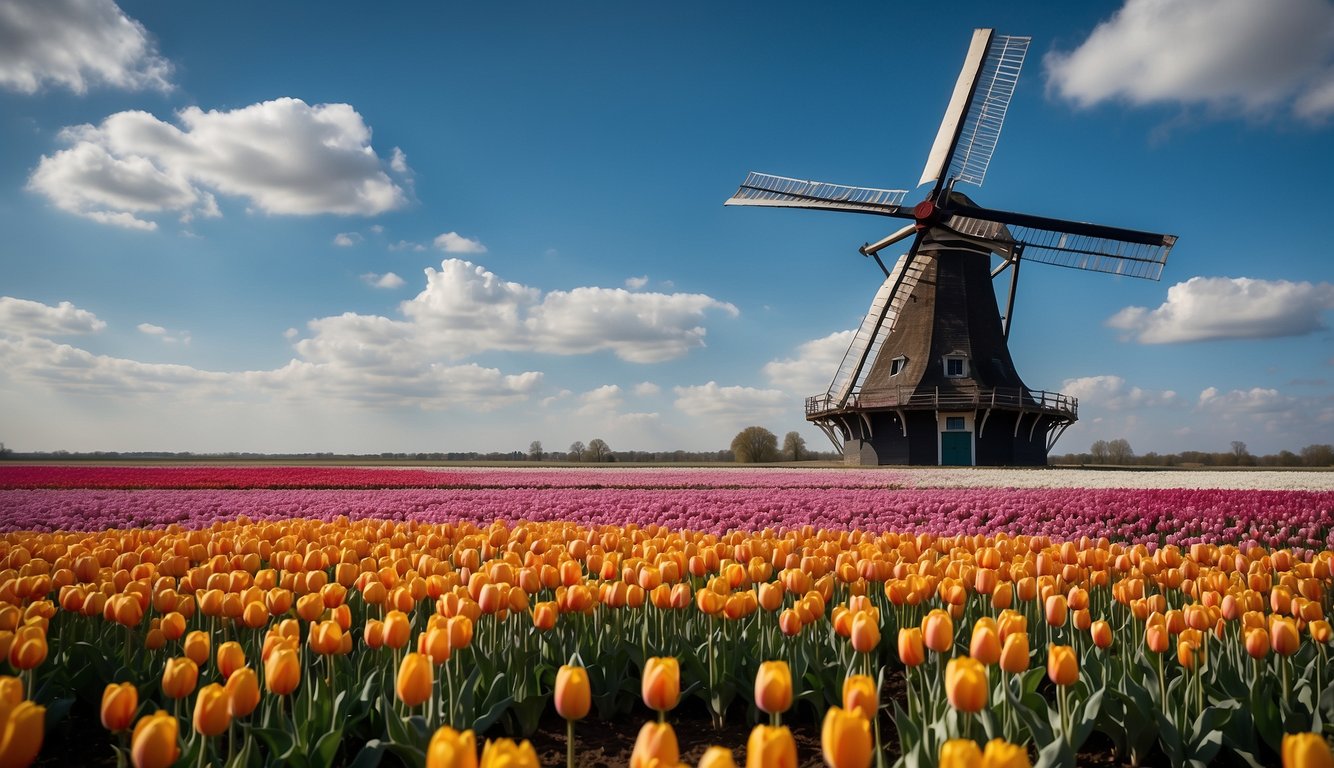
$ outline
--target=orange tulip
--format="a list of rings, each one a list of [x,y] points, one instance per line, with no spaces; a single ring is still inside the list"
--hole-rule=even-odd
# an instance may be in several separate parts
[[[14,641],[9,650],[9,662],[16,670],[31,670],[40,665],[46,658],[48,654],[48,644],[44,632],[39,630],[24,632],[32,627],[22,627],[15,635]]]
[[[401,611],[391,610],[385,616],[383,623],[383,645],[396,650],[404,647],[408,642],[411,628],[407,615]]]
[[[868,768],[871,762],[873,743],[869,721],[856,710],[849,711],[838,707],[830,707],[823,722],[821,740],[822,750],[826,763],[832,768]]]
[[[1271,617],[1270,635],[1271,647],[1274,652],[1284,656],[1289,656],[1296,652],[1300,644],[1300,636],[1297,630],[1296,622],[1291,619],[1283,617]]]
[[[982,765],[986,768],[1030,768],[1031,764],[1025,747],[1007,742],[997,737],[988,742],[982,754]]]
[[[677,705],[680,692],[680,680],[679,663],[675,657],[654,657],[647,660],[642,674],[641,687],[643,701],[649,708],[662,712],[672,709]]]
[[[131,759],[135,768],[170,768],[180,757],[178,720],[168,713],[160,710],[154,714],[142,717],[134,727],[131,744]]]
[[[544,632],[550,630],[555,626],[558,616],[558,611],[557,604],[553,601],[535,603],[533,607],[533,623],[535,628]]]
[[[1160,623],[1156,624],[1151,623],[1146,627],[1145,634],[1145,642],[1149,650],[1155,653],[1164,653],[1168,650],[1169,644],[1169,636],[1165,624]]]
[[[795,740],[786,726],[772,726],[758,725],[752,730],[747,743],[747,751],[746,768],[796,768],[797,764]]]
[[[216,653],[218,671],[224,681],[230,678],[231,674],[246,665],[244,651],[239,643],[235,641],[227,641],[219,646]]]
[[[174,699],[181,699],[194,692],[198,679],[198,666],[193,660],[186,657],[169,658],[165,665],[162,680],[162,688],[165,695]]]
[[[1109,623],[1104,620],[1099,620],[1092,623],[1089,630],[1092,639],[1094,643],[1098,648],[1105,649],[1109,647],[1113,640],[1113,633]]]
[[[557,674],[555,684],[554,699],[556,710],[565,720],[580,720],[588,714],[591,704],[591,693],[590,682],[586,671],[582,666],[562,665]]]
[[[999,664],[1004,671],[1011,674],[1016,674],[1026,671],[1029,666],[1030,656],[1027,632],[1013,632],[1005,639],[999,660]]]
[[[779,626],[780,630],[785,636],[792,637],[799,633],[802,629],[803,623],[797,611],[791,608],[787,608],[780,612],[779,617]]]
[[[230,724],[231,717],[228,698],[224,686],[214,683],[199,689],[193,714],[193,724],[195,731],[207,737],[216,736],[226,731]]]
[[[878,618],[870,611],[859,611],[853,616],[851,631],[851,642],[855,651],[862,653],[871,653],[879,645],[881,634]]]
[[[128,682],[118,684],[112,683],[107,685],[104,691],[101,702],[101,721],[104,727],[110,731],[117,732],[129,729],[133,723],[133,718],[138,706],[138,692],[136,687]]]
[[[924,662],[925,654],[922,630],[917,627],[905,627],[899,629],[898,640],[898,652],[901,660],[907,667],[914,667]]]
[[[793,697],[793,682],[788,664],[784,661],[770,661],[761,663],[755,679],[754,694],[756,706],[761,710],[772,715],[783,713],[790,708]]]
[[[295,691],[300,682],[301,667],[298,653],[294,648],[284,645],[276,648],[264,662],[266,688],[272,693],[279,696],[286,696]]]
[[[434,734],[427,749],[426,768],[477,768],[477,752],[475,735],[472,730],[459,732],[447,726],[441,726]]]
[[[718,746],[710,746],[701,757],[699,762],[697,768],[737,768],[731,751],[724,747]]]
[[[26,766],[35,761],[42,747],[46,708],[24,699],[10,709],[6,707],[5,716],[0,718],[0,763],[6,766]]]
[[[1001,644],[997,633],[994,627],[979,620],[973,630],[970,645],[970,656],[985,665],[989,666],[996,663],[999,659],[1001,654]]]
[[[396,691],[399,699],[410,708],[420,705],[431,696],[434,681],[433,668],[430,658],[419,653],[412,652],[405,654],[400,664],[396,680]]]
[[[1245,630],[1244,645],[1248,655],[1255,659],[1264,659],[1270,651],[1270,639],[1267,631],[1261,627],[1252,627]]]
[[[1078,660],[1072,646],[1052,645],[1049,648],[1048,666],[1048,678],[1057,685],[1062,686],[1072,685],[1078,678]]]
[[[1283,768],[1334,768],[1334,756],[1324,736],[1316,733],[1292,733],[1284,735],[1281,750]]]
[[[440,665],[451,657],[447,622],[443,622],[438,625],[429,627],[426,632],[419,636],[419,652],[423,653],[430,657],[433,664]]]
[[[208,632],[196,630],[186,635],[183,647],[183,654],[192,660],[198,666],[203,666],[209,660],[211,653],[211,642]]]
[[[633,748],[629,764],[629,768],[649,768],[652,761],[656,759],[660,765],[675,766],[679,761],[679,750],[677,738],[670,724],[650,722],[645,724],[640,730]]]
[[[940,653],[944,653],[952,648],[954,640],[954,629],[953,622],[948,613],[941,609],[934,609],[924,617],[922,624],[922,631],[924,643],[930,650]]]
[[[869,722],[877,715],[879,705],[878,693],[874,679],[867,675],[853,675],[846,678],[844,682],[842,700],[844,710],[860,712]]]
[[[989,684],[985,666],[979,661],[970,657],[955,657],[947,663],[945,675],[945,687],[948,700],[954,708],[960,711],[974,713],[980,711],[987,703]]]
[[[322,655],[332,655],[338,653],[342,645],[343,631],[338,623],[330,620],[311,624],[309,631],[309,643],[313,652]]]
[[[982,751],[972,739],[951,739],[941,744],[938,763],[938,768],[978,768],[984,765]]]
[[[257,706],[260,700],[260,695],[257,676],[254,670],[247,666],[235,670],[227,679],[225,687],[228,701],[228,712],[234,718],[248,716]]]
[[[1061,627],[1065,625],[1068,617],[1068,604],[1065,595],[1051,595],[1046,598],[1044,615],[1047,624],[1054,627]]]

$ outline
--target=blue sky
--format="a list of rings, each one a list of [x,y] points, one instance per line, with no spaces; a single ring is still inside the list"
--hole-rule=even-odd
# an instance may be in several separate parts
[[[1161,283],[1032,265],[1023,271],[1011,347],[1027,385],[1079,396],[1082,416],[1055,451],[1083,451],[1093,440],[1126,437],[1137,451],[1220,450],[1241,439],[1257,454],[1334,440],[1334,290],[1327,230],[1334,162],[1334,4],[1326,0],[1144,0],[1066,5],[1058,18],[1040,3],[885,4],[489,4],[176,4],[98,0],[12,0],[0,8],[0,413],[0,440],[17,450],[378,451],[523,450],[535,439],[551,450],[600,436],[615,449],[718,449],[747,424],[802,431],[813,448],[829,444],[802,420],[801,398],[825,389],[880,280],[855,247],[897,228],[897,221],[826,213],[722,207],[748,170],[866,186],[910,188],[921,171],[974,26],[1034,38],[985,187],[965,190],[982,205],[1179,235]]]

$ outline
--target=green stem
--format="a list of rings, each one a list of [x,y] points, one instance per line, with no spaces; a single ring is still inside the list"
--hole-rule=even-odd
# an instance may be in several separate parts
[[[575,759],[574,720],[567,720],[567,768],[575,768],[576,764]]]

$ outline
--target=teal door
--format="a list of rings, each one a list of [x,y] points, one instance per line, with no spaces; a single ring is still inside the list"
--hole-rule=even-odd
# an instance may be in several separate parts
[[[972,432],[941,432],[941,466],[972,466]]]

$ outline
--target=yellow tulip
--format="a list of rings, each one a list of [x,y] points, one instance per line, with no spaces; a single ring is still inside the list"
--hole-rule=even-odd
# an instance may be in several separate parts
[[[870,722],[856,710],[847,710],[837,707],[830,707],[822,724],[822,750],[826,763],[832,768],[868,768],[871,761],[873,744]]]
[[[662,765],[675,766],[679,761],[679,752],[678,743],[673,729],[669,724],[663,723],[649,722],[642,727],[636,739],[630,759],[629,768],[648,768],[652,760],[656,759]]]
[[[999,661],[1001,667],[1006,673],[1017,674],[1026,671],[1029,666],[1029,649],[1027,632],[1017,631],[1007,635],[1003,645]]]
[[[672,709],[677,705],[680,692],[680,680],[679,663],[675,657],[654,657],[647,660],[642,674],[641,689],[643,701],[648,708],[663,712]]]
[[[591,704],[591,689],[587,672],[582,666],[564,665],[558,671],[555,682],[554,701],[557,712],[566,720],[580,720],[588,714]]]
[[[301,667],[299,658],[296,649],[283,645],[275,648],[264,663],[265,677],[265,687],[273,694],[283,696],[291,694],[298,686],[300,682]]]
[[[487,741],[482,753],[479,768],[541,768],[535,750],[527,740],[516,744],[512,739],[500,739],[493,741]]]
[[[1032,768],[1027,751],[1024,747],[996,738],[988,742],[982,754],[982,765],[986,768]]]
[[[1072,685],[1078,678],[1078,660],[1073,648],[1069,646],[1053,645],[1049,647],[1048,667],[1048,678],[1057,685],[1064,686]]]
[[[192,631],[186,635],[183,645],[183,654],[193,661],[197,667],[206,664],[211,654],[211,643],[209,634],[203,631]]]
[[[939,755],[938,768],[979,768],[983,763],[982,751],[972,739],[952,739],[945,742],[941,746]]]
[[[138,706],[138,689],[131,683],[125,682],[118,684],[112,683],[107,685],[104,691],[101,702],[101,721],[104,727],[113,732],[128,730],[133,723],[133,718]]]
[[[131,747],[131,759],[135,768],[170,768],[180,757],[178,720],[168,713],[160,710],[154,714],[143,717],[137,723],[133,732]]]
[[[257,676],[254,670],[247,666],[235,670],[227,679],[225,689],[228,700],[228,711],[232,717],[246,717],[256,708],[260,700],[260,695]]]
[[[845,679],[842,694],[843,709],[851,711],[857,711],[869,722],[877,715],[879,704],[878,692],[875,680],[867,675],[852,675]]]
[[[952,648],[954,640],[954,629],[952,620],[949,614],[941,609],[934,609],[923,618],[922,627],[923,640],[927,648],[939,653],[946,652]]]
[[[432,664],[430,658],[420,653],[410,652],[405,655],[400,664],[396,680],[396,690],[399,699],[410,708],[420,705],[431,696],[434,680]]]
[[[796,768],[797,762],[795,740],[786,726],[772,726],[758,725],[752,730],[747,743],[747,751],[746,768]]]
[[[1314,733],[1285,734],[1282,743],[1282,763],[1285,768],[1334,768],[1334,757],[1328,743],[1322,735]]]
[[[239,643],[235,641],[226,641],[219,646],[216,653],[216,657],[218,672],[224,681],[228,680],[235,671],[246,665],[246,661],[244,651]]]
[[[717,746],[710,746],[703,754],[698,764],[697,768],[737,768],[731,751],[725,747]]]
[[[229,702],[224,686],[220,684],[214,683],[200,689],[197,695],[193,716],[193,724],[195,731],[207,737],[215,736],[225,732],[230,724],[231,716],[228,708]]]
[[[754,692],[756,707],[769,714],[781,714],[790,708],[793,697],[793,682],[788,664],[784,661],[769,661],[761,664],[756,675]]]
[[[979,621],[974,627],[971,638],[969,655],[983,664],[989,666],[998,662],[1001,655],[1001,644],[996,629],[992,626]]]
[[[989,688],[988,678],[985,666],[979,661],[970,657],[955,657],[947,663],[945,675],[945,686],[947,697],[954,708],[963,712],[975,713],[981,710],[987,703]]]
[[[461,733],[447,726],[443,726],[435,732],[427,749],[426,768],[477,768],[477,752],[475,735],[471,729]]]
[[[198,666],[193,660],[186,657],[175,657],[167,660],[163,673],[162,684],[163,693],[170,698],[180,699],[190,695],[195,689],[198,679]]]
[[[0,762],[7,766],[27,766],[34,762],[42,746],[45,717],[45,708],[25,699],[11,709],[6,706],[0,721]]]

